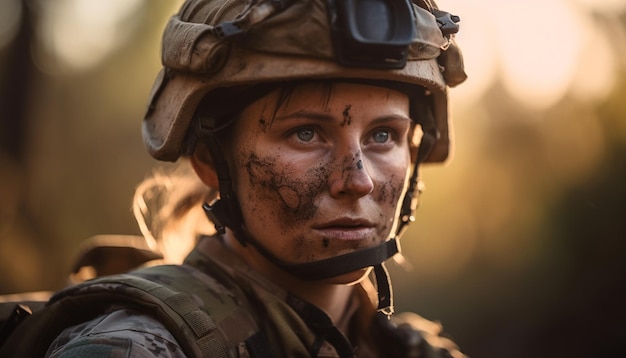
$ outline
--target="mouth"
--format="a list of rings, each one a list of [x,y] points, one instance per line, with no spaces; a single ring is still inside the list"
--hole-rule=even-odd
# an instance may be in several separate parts
[[[357,219],[343,218],[319,225],[313,227],[313,230],[317,232],[325,238],[349,241],[363,240],[372,237],[375,232],[375,225],[367,220]]]

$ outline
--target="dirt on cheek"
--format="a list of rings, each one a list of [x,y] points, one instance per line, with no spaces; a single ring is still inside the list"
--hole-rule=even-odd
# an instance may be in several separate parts
[[[404,182],[396,179],[398,178],[393,174],[389,179],[389,180],[383,183],[379,183],[376,187],[377,187],[377,192],[374,196],[379,203],[386,203],[391,206],[397,205],[399,199],[402,192],[404,186]]]
[[[282,187],[278,188],[278,193],[287,207],[291,209],[298,209],[300,206],[300,197],[298,193],[291,187],[287,186]]]
[[[315,259],[314,255],[306,244],[307,240],[304,236],[297,236],[294,241],[294,249],[292,253],[293,255],[292,259],[297,262],[302,261],[306,262],[307,261],[311,261]]]
[[[263,200],[270,207],[276,208],[282,217],[278,218],[286,228],[295,223],[307,221],[314,217],[318,210],[316,199],[328,184],[328,169],[322,164],[309,169],[303,173],[292,165],[283,161],[280,157],[271,156],[261,157],[253,153],[248,155],[245,164],[253,193],[248,193],[259,200]]]

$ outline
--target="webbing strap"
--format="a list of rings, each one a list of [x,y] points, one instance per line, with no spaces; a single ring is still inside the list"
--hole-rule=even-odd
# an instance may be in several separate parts
[[[167,305],[181,317],[196,336],[195,342],[202,353],[202,357],[227,357],[228,355],[218,334],[214,331],[217,327],[212,318],[206,313],[198,308],[190,296],[186,294],[174,291],[169,288],[143,278],[126,274],[124,277],[124,283],[150,293],[162,301]],[[259,331],[251,336],[246,340],[246,344],[250,353],[252,358],[269,358],[273,357],[268,339],[263,333]]]
[[[187,355],[192,356],[224,358],[228,357],[223,341],[212,318],[197,305],[189,295],[175,291],[163,285],[132,274],[123,274],[96,279],[63,292],[63,294],[53,297],[52,301],[57,301],[63,304],[63,298],[68,297],[71,305],[74,294],[85,294],[96,297],[100,297],[113,304],[118,296],[120,301],[130,301],[136,304],[141,308],[146,308],[151,312],[156,314],[158,318],[175,337]],[[117,285],[120,289],[112,289],[109,285]]]

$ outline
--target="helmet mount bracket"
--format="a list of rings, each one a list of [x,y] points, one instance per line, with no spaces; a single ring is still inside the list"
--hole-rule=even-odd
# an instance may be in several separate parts
[[[328,0],[328,13],[334,50],[339,63],[345,66],[364,67],[384,69],[399,69],[405,66],[408,54],[408,48],[412,41],[415,33],[414,21],[410,4],[405,0]]]

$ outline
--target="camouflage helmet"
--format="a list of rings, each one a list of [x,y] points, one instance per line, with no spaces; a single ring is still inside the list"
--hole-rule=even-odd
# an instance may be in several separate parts
[[[431,109],[436,133],[432,149],[422,162],[440,162],[446,159],[450,150],[451,135],[447,106],[447,87],[456,85],[465,80],[462,57],[451,35],[458,30],[458,18],[439,10],[432,0],[295,0],[187,0],[177,14],[171,17],[164,31],[162,46],[162,60],[163,66],[152,89],[148,109],[143,122],[143,138],[149,153],[158,160],[175,161],[184,153],[186,137],[196,109],[201,101],[214,90],[222,88],[307,79],[342,79],[392,82],[423,87],[432,98]],[[372,24],[371,13],[384,17],[382,21]],[[359,16],[359,11],[368,9],[366,17]]]

